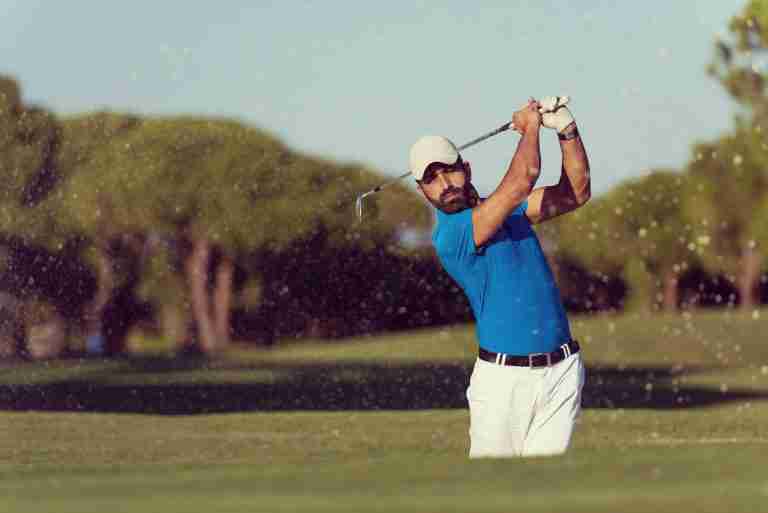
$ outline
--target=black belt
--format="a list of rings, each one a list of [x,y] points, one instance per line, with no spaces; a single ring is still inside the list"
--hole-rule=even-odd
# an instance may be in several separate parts
[[[550,366],[563,360],[569,356],[578,352],[580,349],[578,342],[574,340],[563,344],[557,349],[549,353],[534,353],[524,356],[512,355],[488,351],[480,347],[479,350],[479,358],[485,361],[501,365],[514,366],[521,366],[534,368]]]

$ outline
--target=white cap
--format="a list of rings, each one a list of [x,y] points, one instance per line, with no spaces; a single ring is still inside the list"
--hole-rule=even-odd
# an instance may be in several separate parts
[[[416,180],[421,180],[426,170],[429,165],[436,162],[451,165],[455,164],[459,158],[459,153],[455,145],[447,138],[440,136],[424,136],[414,143],[410,151],[410,171]]]

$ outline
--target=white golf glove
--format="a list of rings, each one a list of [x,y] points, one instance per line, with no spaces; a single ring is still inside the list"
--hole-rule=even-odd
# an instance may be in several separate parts
[[[568,96],[547,96],[539,100],[540,107],[539,112],[542,116],[542,123],[545,127],[553,129],[559,133],[569,125],[574,122],[574,118],[566,106],[570,99]]]

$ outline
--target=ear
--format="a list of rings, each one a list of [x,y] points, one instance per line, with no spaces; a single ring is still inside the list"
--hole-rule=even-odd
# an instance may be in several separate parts
[[[433,203],[432,202],[421,184],[417,180],[416,183],[417,187],[421,193],[423,198],[427,203],[431,205]]]

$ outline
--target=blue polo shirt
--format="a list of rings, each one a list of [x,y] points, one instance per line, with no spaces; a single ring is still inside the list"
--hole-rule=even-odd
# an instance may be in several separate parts
[[[518,355],[552,351],[571,339],[569,325],[558,289],[537,237],[525,213],[528,202],[524,202],[508,217],[492,239],[480,248],[476,247],[473,236],[472,210],[468,209],[449,215],[437,209],[437,223],[432,238],[438,256],[444,268],[461,287],[469,299],[477,323],[476,330],[479,345],[489,351]]]

